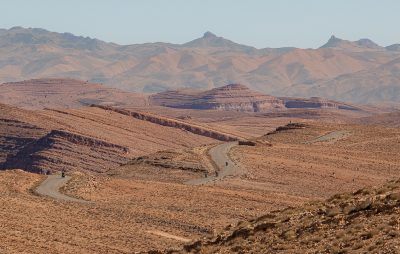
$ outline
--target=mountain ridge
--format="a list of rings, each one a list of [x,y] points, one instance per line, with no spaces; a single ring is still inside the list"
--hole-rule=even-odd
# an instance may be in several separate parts
[[[208,89],[223,86],[229,83],[243,83],[258,91],[276,96],[314,97],[319,96],[341,101],[371,103],[380,102],[399,102],[400,98],[382,94],[376,94],[364,85],[368,80],[361,79],[340,91],[328,86],[329,81],[348,74],[365,73],[400,57],[398,43],[382,48],[367,38],[353,42],[331,37],[327,44],[317,49],[281,48],[268,48],[258,49],[250,46],[239,44],[207,31],[202,37],[183,44],[163,43],[164,42],[124,45],[110,43],[88,37],[76,36],[69,33],[58,33],[36,28],[13,27],[15,28],[0,30],[0,83],[42,78],[68,78],[84,80],[94,83],[102,83],[112,87],[135,92],[155,93],[180,88],[193,88]],[[383,88],[395,91],[400,87],[400,81],[397,74],[385,77],[390,81]],[[351,96],[342,96],[354,90],[361,91]]]

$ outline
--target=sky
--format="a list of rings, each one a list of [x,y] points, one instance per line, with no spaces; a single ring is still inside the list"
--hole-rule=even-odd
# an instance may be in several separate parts
[[[348,40],[357,40],[361,38],[368,38],[383,46],[400,43],[400,31],[398,27],[400,23],[400,0],[252,0],[95,0],[0,0],[1,11],[0,28],[10,28],[16,26],[42,28],[56,32],[69,32],[77,35],[86,36],[123,45],[150,42],[159,42],[184,43],[202,36],[204,32],[209,31],[236,42],[260,48],[293,46],[303,48],[315,48],[324,44],[331,35]]]

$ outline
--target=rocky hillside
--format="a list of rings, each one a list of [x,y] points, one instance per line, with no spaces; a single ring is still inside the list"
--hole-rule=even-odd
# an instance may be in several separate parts
[[[2,92],[0,95],[0,103],[2,103],[30,109],[53,108],[74,108],[91,104],[110,105],[119,105],[142,106],[147,105],[147,99],[144,95],[127,92],[105,86],[101,84],[89,83],[90,82],[71,79],[54,79],[38,79],[0,84],[0,89]]]
[[[159,92],[181,88],[194,88],[209,89],[223,86],[232,82],[243,83],[258,91],[278,96],[312,97],[317,96],[342,101],[365,103],[389,101],[398,102],[399,98],[393,95],[399,88],[399,71],[395,68],[388,72],[386,65],[400,58],[399,44],[383,47],[367,39],[362,39],[354,42],[340,39],[333,36],[325,45],[318,49],[270,48],[257,49],[253,47],[241,45],[207,31],[202,37],[183,44],[159,43],[148,43],[123,46],[90,38],[77,36],[67,33],[54,33],[43,29],[15,27],[0,30],[0,82],[12,82],[36,78],[72,78],[97,83],[103,83],[113,87],[135,92]]]
[[[267,112],[292,108],[324,108],[350,110],[362,110],[352,105],[316,97],[308,98],[275,97],[254,91],[243,85],[237,84],[231,84],[226,86],[205,91],[183,90],[169,91],[156,94],[150,97],[150,104],[175,108],[192,109],[206,109],[251,112]]]
[[[198,241],[186,246],[181,250],[155,251],[148,253],[399,253],[400,239],[400,179],[396,181],[391,181],[379,188],[366,188],[350,193],[338,194],[323,202],[314,202],[295,208],[288,208],[284,210],[275,211],[249,221],[242,221],[235,225],[228,225],[223,232],[218,233],[211,239]]]
[[[162,150],[192,147],[212,143],[216,140],[201,135],[197,135],[179,128],[172,128],[100,108],[88,107],[71,110],[53,110],[31,111],[21,109],[0,104],[0,170],[7,169],[21,169],[33,172],[59,171],[63,169],[69,171],[102,172],[125,163],[131,158],[144,155]]]

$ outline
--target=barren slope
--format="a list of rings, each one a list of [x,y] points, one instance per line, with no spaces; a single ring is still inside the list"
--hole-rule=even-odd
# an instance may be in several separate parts
[[[216,141],[214,140],[175,128],[166,127],[146,121],[140,120],[114,112],[96,108],[85,108],[70,110],[59,110],[27,111],[1,105],[2,120],[1,139],[2,144],[1,157],[2,168],[20,168],[35,172],[39,172],[45,170],[58,171],[62,169],[97,172],[103,172],[108,169],[127,162],[128,158],[167,149],[173,149],[196,146]]]
[[[0,85],[1,94],[0,95],[0,103],[2,103],[30,109],[55,108],[74,108],[92,104],[115,105],[124,105],[143,106],[147,104],[146,96],[138,94],[125,92],[117,89],[113,89],[100,84],[96,84],[72,79],[35,79],[20,82],[6,83]]]

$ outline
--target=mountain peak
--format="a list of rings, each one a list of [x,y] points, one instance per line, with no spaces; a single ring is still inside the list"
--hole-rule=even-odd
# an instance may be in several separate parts
[[[235,50],[248,52],[252,52],[255,48],[248,46],[239,44],[224,38],[216,35],[209,31],[208,31],[204,33],[203,37],[193,40],[182,45],[185,47],[199,47],[204,48],[208,47],[217,48],[225,48],[231,50]]]
[[[342,40],[334,35],[331,35],[330,39],[327,41],[337,41]]]
[[[372,48],[379,48],[380,46],[371,40],[366,38],[362,38],[364,39],[361,39],[357,41],[356,40],[356,44],[363,47]]]
[[[341,42],[345,41],[339,38],[334,35],[332,35],[328,41],[327,42],[327,43],[322,46],[322,48],[335,47],[337,47]]]
[[[325,44],[320,48],[330,48],[351,49],[358,49],[356,50],[365,49],[380,49],[381,47],[370,39],[361,39],[357,41],[351,41],[345,40],[338,38],[333,35],[332,35],[326,44]]]
[[[216,38],[217,36],[213,33],[209,31],[208,31],[204,33],[203,38]]]

